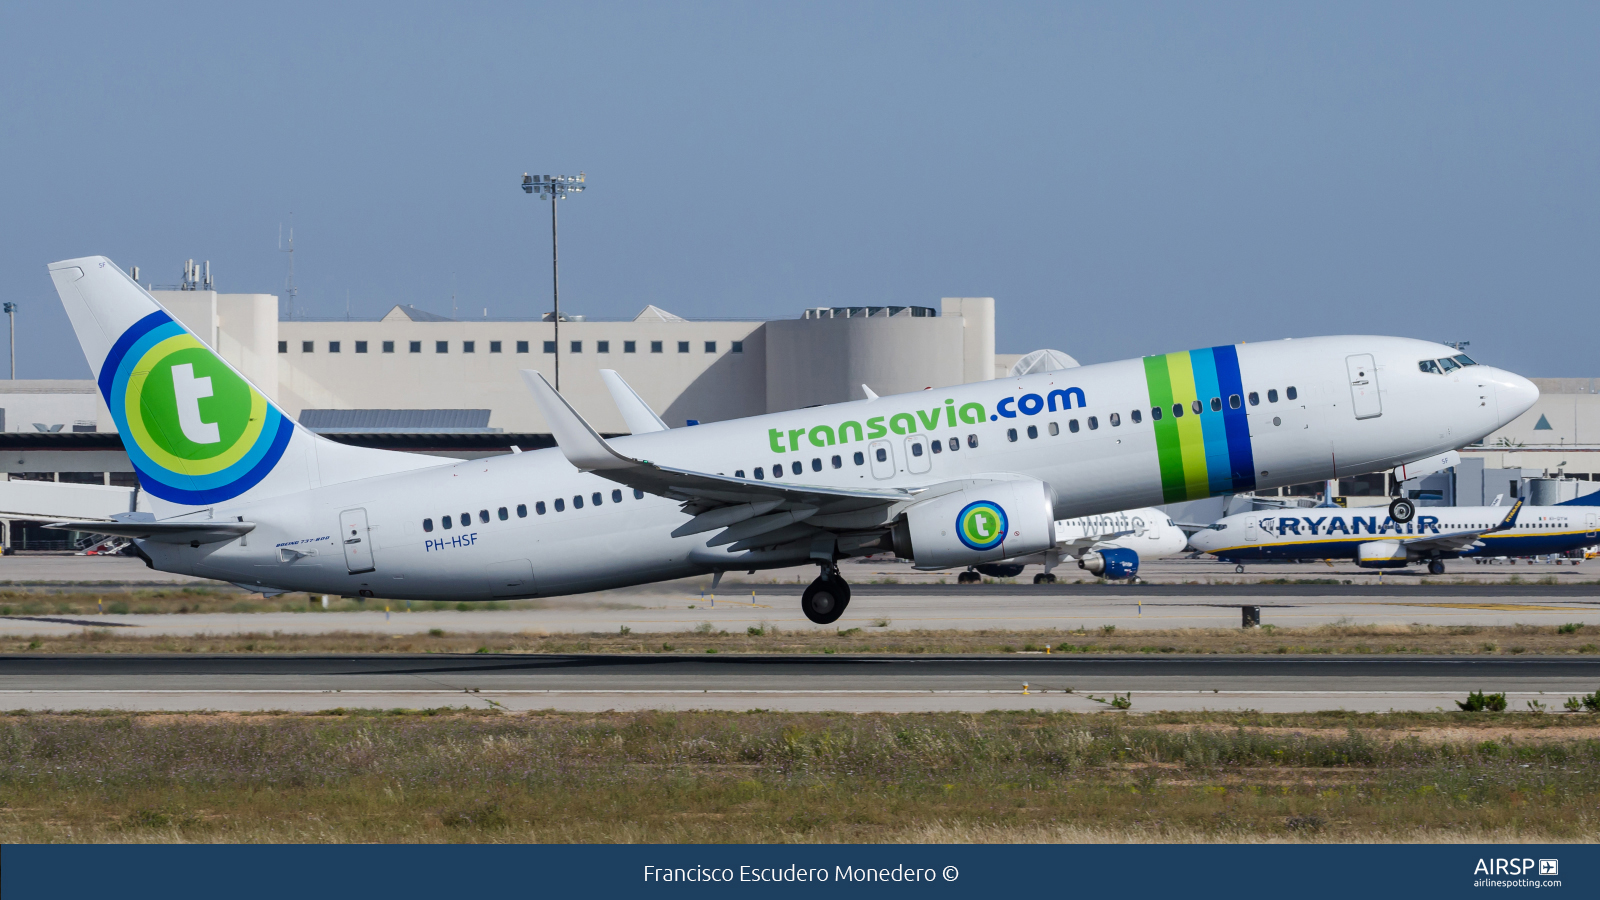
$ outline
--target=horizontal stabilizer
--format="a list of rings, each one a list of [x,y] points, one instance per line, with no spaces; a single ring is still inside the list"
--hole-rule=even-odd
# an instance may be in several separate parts
[[[135,514],[119,516],[110,521],[75,521],[50,523],[43,527],[51,529],[110,535],[166,543],[182,544],[191,543],[218,543],[236,539],[255,529],[255,523],[232,520],[198,520],[194,519],[162,521]]]

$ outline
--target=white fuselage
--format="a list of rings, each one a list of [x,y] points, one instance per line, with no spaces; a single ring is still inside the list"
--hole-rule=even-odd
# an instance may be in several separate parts
[[[534,583],[517,596],[568,594],[737,568],[794,563],[728,553],[703,533],[675,538],[670,533],[689,518],[676,501],[632,490],[574,468],[557,448],[329,482],[327,465],[310,489],[259,500],[243,497],[204,511],[208,517],[257,523],[245,538],[197,547],[141,541],[156,568],[278,589],[421,599],[490,598],[495,565],[529,561]],[[619,453],[682,469],[821,486],[911,487],[997,473],[1043,480],[1054,490],[1056,518],[1077,517],[1172,502],[1153,426],[1146,362],[1135,359],[613,439]],[[1380,470],[1476,441],[1529,407],[1538,394],[1524,378],[1486,366],[1468,366],[1447,377],[1418,371],[1417,360],[1454,352],[1440,345],[1396,337],[1321,337],[1237,346],[1242,391],[1261,399],[1247,406],[1249,475],[1258,489]],[[1355,417],[1350,358],[1372,353],[1381,413]],[[360,512],[370,530],[370,561],[348,558],[339,538],[341,513]],[[316,473],[317,437],[298,428],[281,463]],[[1070,409],[1027,411],[1038,397],[1074,387],[1082,399]],[[982,421],[954,412],[974,402],[987,412]],[[867,426],[860,440],[841,424],[848,420]]]

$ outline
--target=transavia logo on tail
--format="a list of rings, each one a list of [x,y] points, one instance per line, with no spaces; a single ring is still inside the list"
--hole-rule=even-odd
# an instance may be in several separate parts
[[[101,369],[99,385],[145,491],[172,502],[200,506],[233,498],[257,484],[276,464],[293,433],[292,423],[211,351],[164,313],[158,311],[137,322],[118,339]]]
[[[999,505],[989,501],[977,501],[964,507],[957,516],[956,525],[959,538],[965,546],[975,550],[989,550],[999,545],[1004,539],[1008,526],[1007,516]]]

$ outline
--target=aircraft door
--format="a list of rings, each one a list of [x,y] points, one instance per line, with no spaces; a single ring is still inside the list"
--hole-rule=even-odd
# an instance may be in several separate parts
[[[487,567],[491,597],[513,597],[533,595],[536,591],[532,566],[528,559],[515,559],[492,564]]]
[[[877,479],[887,479],[894,476],[896,470],[892,447],[889,441],[880,440],[869,443],[868,454],[870,460],[872,475]]]
[[[1381,416],[1382,412],[1378,381],[1373,356],[1369,354],[1358,354],[1347,357],[1347,368],[1351,388],[1354,413],[1357,420]]]
[[[1586,537],[1597,537],[1597,514],[1593,513],[1589,513],[1587,517],[1587,530]]]
[[[931,454],[929,450],[926,437],[922,435],[914,435],[906,438],[907,468],[908,472],[918,474],[928,472],[931,468]]]
[[[1259,540],[1259,536],[1256,519],[1251,518],[1246,521],[1245,526],[1245,538],[1247,542],[1255,542]]]
[[[340,534],[349,573],[354,574],[369,572],[375,569],[374,560],[366,511],[362,507],[343,511],[340,515]]]

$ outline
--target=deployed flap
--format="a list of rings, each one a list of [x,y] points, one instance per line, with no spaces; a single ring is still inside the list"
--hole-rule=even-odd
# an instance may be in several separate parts
[[[1404,481],[1417,478],[1455,466],[1460,465],[1460,453],[1453,450],[1407,463],[1392,470],[1392,474],[1396,481]]]
[[[706,507],[750,503],[776,499],[788,507],[811,506],[833,513],[908,501],[921,491],[913,489],[856,489],[758,481],[679,469],[628,457],[614,450],[567,402],[539,372],[529,370],[521,371],[562,453],[574,467],[639,490],[679,500],[700,502]]]
[[[669,426],[639,397],[615,370],[601,368],[600,375],[618,408],[631,434],[641,434],[668,430]]]

